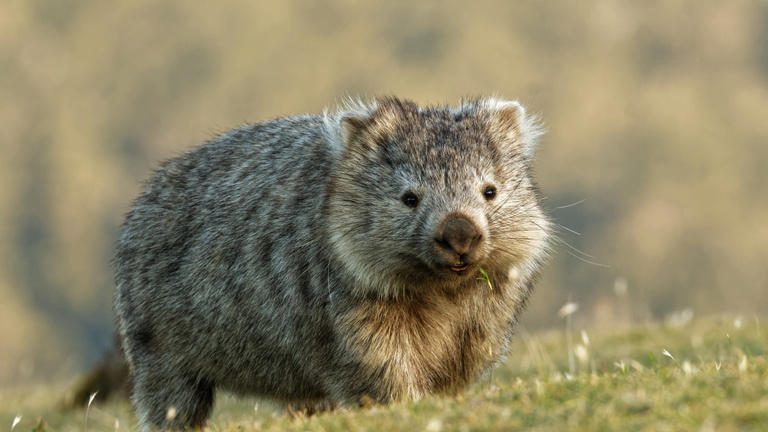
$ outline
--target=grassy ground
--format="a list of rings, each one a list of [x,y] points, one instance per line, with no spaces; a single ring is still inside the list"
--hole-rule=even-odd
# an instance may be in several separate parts
[[[756,318],[729,317],[698,320],[680,325],[651,325],[611,331],[574,331],[571,336],[571,360],[568,355],[568,340],[563,332],[529,335],[521,331],[507,362],[491,375],[458,397],[433,397],[418,402],[366,409],[340,411],[308,418],[290,418],[267,403],[220,395],[211,424],[214,431],[297,430],[320,431],[377,431],[400,430],[450,431],[497,430],[642,430],[653,431],[676,430],[720,431],[737,430],[768,430],[768,328]],[[15,430],[134,430],[135,422],[127,403],[119,401],[92,407],[88,413],[83,410],[61,410],[56,407],[61,387],[0,392],[0,431],[11,426],[17,415],[22,417]]]

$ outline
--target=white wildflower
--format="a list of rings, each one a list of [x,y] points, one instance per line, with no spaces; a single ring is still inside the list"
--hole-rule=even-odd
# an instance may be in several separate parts
[[[430,432],[439,432],[443,429],[443,425],[442,421],[438,418],[432,418],[428,423],[426,427],[426,430]]]
[[[589,336],[585,330],[581,330],[581,339],[583,343],[585,346],[589,346],[590,342]]]
[[[583,364],[587,364],[589,360],[589,354],[587,348],[583,345],[578,343],[574,349],[574,353],[579,361]]]
[[[662,352],[663,355],[675,361],[676,361],[675,357],[666,349],[665,348]]]
[[[682,369],[686,376],[690,376],[694,373],[694,369],[690,362],[686,360],[687,361],[684,361],[682,365]]]
[[[569,316],[578,310],[579,306],[577,303],[569,302],[568,302],[559,309],[558,314],[561,318],[565,318],[565,317]]]

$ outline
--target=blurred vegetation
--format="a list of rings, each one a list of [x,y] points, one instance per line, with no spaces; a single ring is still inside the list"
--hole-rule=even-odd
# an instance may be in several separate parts
[[[552,325],[558,308],[569,299],[582,305],[578,317],[601,325],[659,318],[686,307],[702,314],[725,309],[747,313],[766,313],[768,290],[768,3],[749,1],[642,2],[598,0],[583,2],[355,2],[350,0],[265,2],[229,1],[216,3],[136,0],[130,2],[11,0],[0,3],[0,246],[0,333],[4,342],[0,359],[0,384],[66,374],[91,362],[111,341],[111,252],[120,221],[144,179],[156,163],[239,123],[302,112],[317,112],[345,95],[398,94],[423,102],[453,102],[462,96],[493,93],[523,101],[531,110],[542,114],[549,131],[539,151],[537,169],[548,207],[558,222],[581,235],[563,229],[559,252],[546,270],[524,321],[531,328]],[[586,264],[577,249],[593,256],[584,258],[607,266]]]

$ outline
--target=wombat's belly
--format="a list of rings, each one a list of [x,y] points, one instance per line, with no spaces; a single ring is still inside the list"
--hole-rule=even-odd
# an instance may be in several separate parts
[[[233,328],[228,338],[223,332],[215,332],[216,336],[196,343],[184,352],[168,353],[169,357],[183,357],[190,366],[190,372],[210,382],[217,387],[234,392],[289,401],[312,399],[321,399],[325,396],[318,378],[311,375],[309,362],[302,361],[297,350],[283,347],[273,338],[257,333],[240,333]]]

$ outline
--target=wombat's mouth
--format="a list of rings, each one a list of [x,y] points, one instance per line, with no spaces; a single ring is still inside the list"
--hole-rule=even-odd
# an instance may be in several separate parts
[[[476,273],[479,263],[477,262],[465,262],[461,261],[457,263],[450,263],[446,264],[442,267],[444,274],[450,275],[449,278],[454,278],[456,277],[463,278]]]
[[[461,273],[468,269],[471,265],[464,263],[460,264],[450,265],[449,268],[452,271],[457,273]]]
[[[424,276],[430,279],[439,279],[445,282],[455,282],[476,273],[478,267],[482,265],[482,260],[475,258],[465,258],[446,261],[437,256],[430,259],[418,259],[422,266],[415,267],[425,270]],[[412,271],[409,276],[413,277]]]

